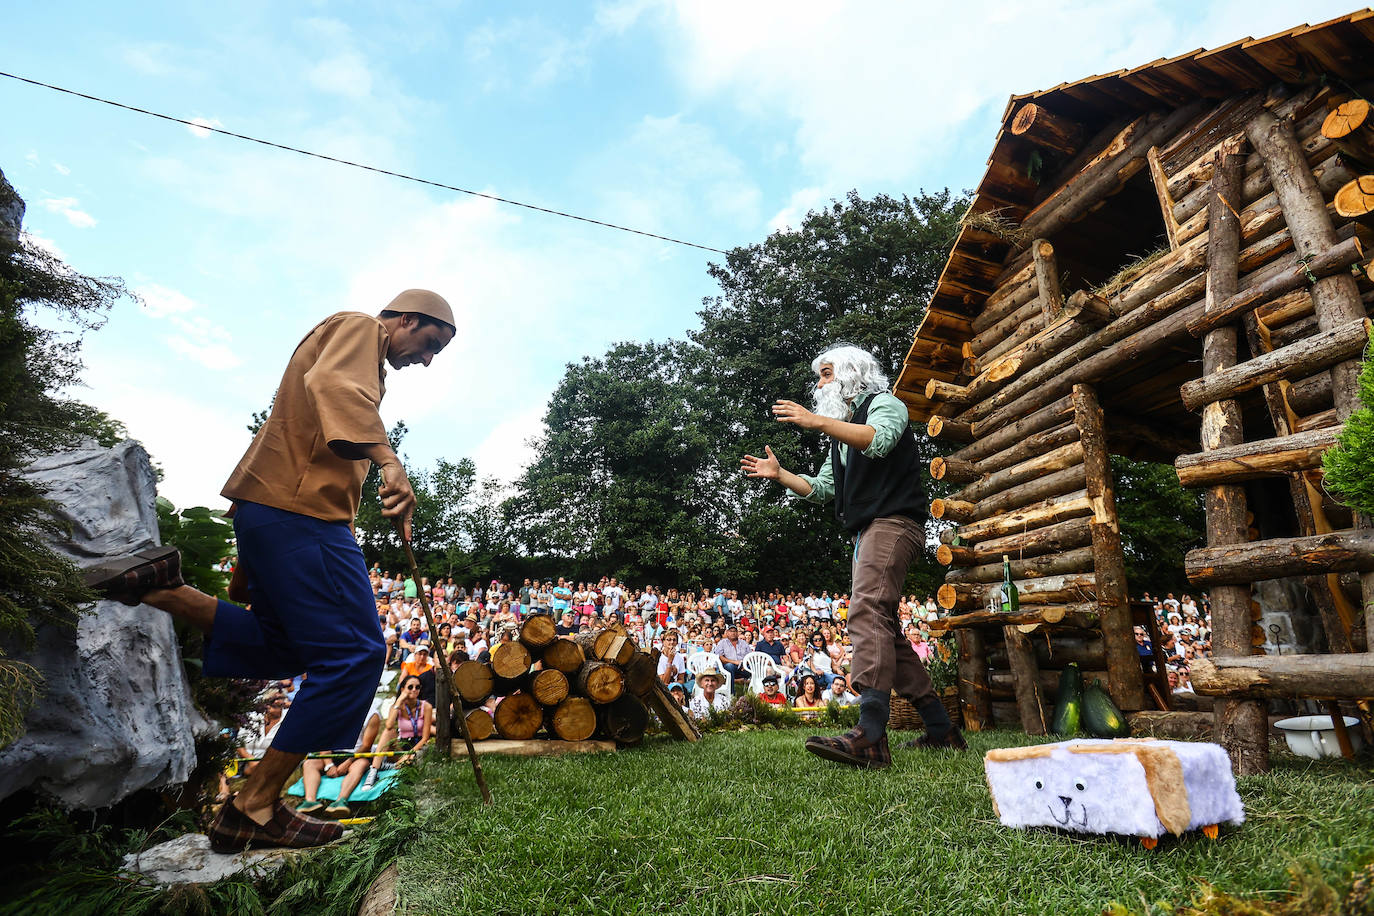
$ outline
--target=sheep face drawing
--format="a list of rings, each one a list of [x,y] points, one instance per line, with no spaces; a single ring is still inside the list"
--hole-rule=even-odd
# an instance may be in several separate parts
[[[1117,740],[1079,740],[1031,747],[992,750],[985,757],[985,771],[1000,823],[1011,828],[1044,827],[1080,833],[1115,834],[1152,838],[1224,822],[1241,823],[1244,815],[1224,749],[1214,744],[1123,739]]]

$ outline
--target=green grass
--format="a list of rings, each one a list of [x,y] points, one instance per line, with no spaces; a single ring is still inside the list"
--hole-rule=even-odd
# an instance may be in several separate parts
[[[899,751],[889,771],[860,772],[815,759],[802,750],[803,730],[764,731],[709,735],[697,746],[655,738],[640,749],[611,754],[539,759],[488,757],[484,769],[496,803],[482,807],[466,762],[426,763],[418,774],[419,829],[399,860],[401,914],[659,913],[770,914],[948,913],[952,914],[1097,913],[1112,900],[1142,909],[1141,901],[1187,901],[1203,879],[1234,893],[1280,892],[1289,887],[1288,867],[1301,860],[1331,875],[1345,876],[1374,858],[1374,775],[1361,765],[1303,761],[1276,752],[1273,773],[1239,782],[1249,820],[1211,842],[1199,834],[1164,841],[1152,852],[1133,841],[1005,829],[996,821],[982,773],[983,751],[1036,741],[1014,732],[970,734],[971,753]]]

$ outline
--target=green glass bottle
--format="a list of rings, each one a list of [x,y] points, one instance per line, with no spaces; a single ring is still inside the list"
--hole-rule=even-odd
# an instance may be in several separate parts
[[[1001,591],[1001,611],[1005,613],[1016,613],[1019,609],[1019,595],[1011,574],[1009,556],[1003,554],[1004,579]]]

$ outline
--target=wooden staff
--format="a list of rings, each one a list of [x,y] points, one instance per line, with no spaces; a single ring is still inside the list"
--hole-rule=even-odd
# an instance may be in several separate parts
[[[468,730],[461,694],[453,683],[453,673],[449,667],[445,651],[432,615],[428,600],[419,584],[421,579],[415,557],[410,542],[405,536],[402,522],[398,519],[395,523],[409,563],[413,579],[417,585],[417,593],[430,633],[434,635],[433,646],[440,667],[448,684],[450,697],[458,713],[456,717],[484,804],[492,805],[492,797],[483,775],[480,762]],[[442,715],[448,715],[448,711],[444,710]]]

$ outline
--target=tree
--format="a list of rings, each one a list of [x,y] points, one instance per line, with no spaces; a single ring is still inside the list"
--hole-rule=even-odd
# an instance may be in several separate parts
[[[1374,350],[1366,354],[1359,380],[1359,396],[1363,406],[1349,417],[1335,447],[1323,455],[1324,480],[1326,487],[1348,506],[1367,515],[1374,515]]]
[[[1187,591],[1189,587],[1184,571],[1184,561],[1187,551],[1205,544],[1205,518],[1201,494],[1182,488],[1173,466],[1112,456],[1115,495],[1128,581],[1134,591]]]
[[[85,437],[99,438],[115,431],[107,417],[78,402],[61,397],[59,392],[80,381],[79,334],[99,327],[109,306],[126,292],[120,280],[82,276],[17,232],[24,205],[0,172],[0,747],[22,734],[23,716],[42,688],[37,669],[9,658],[10,651],[32,647],[37,622],[73,627],[83,605],[93,600],[74,565],[45,546],[66,533],[41,489],[22,475],[23,469],[36,455],[72,447]],[[41,309],[72,324],[74,331],[63,332],[39,326],[31,316]]]

